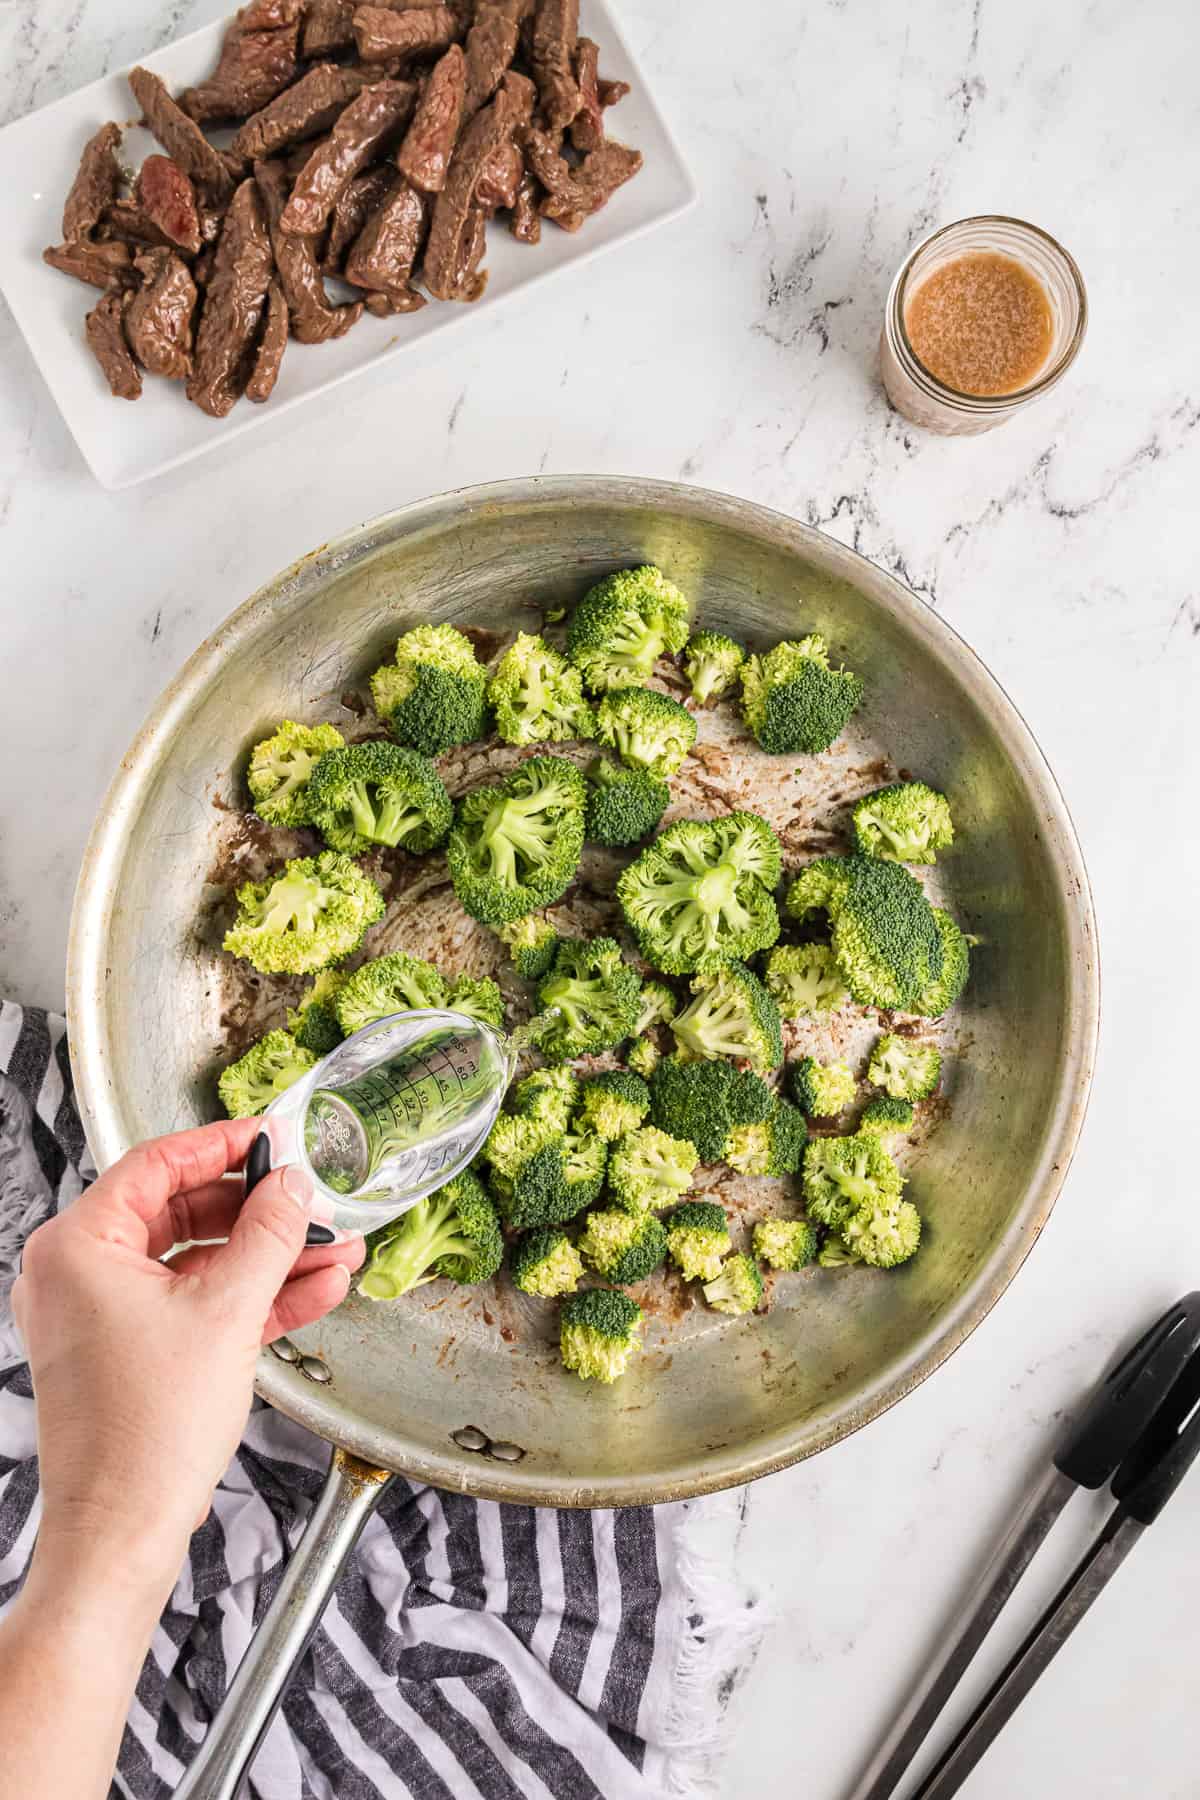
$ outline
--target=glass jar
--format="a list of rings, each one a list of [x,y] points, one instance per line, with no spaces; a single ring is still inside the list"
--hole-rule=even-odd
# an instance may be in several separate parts
[[[1087,322],[1087,298],[1082,276],[1071,255],[1049,235],[1029,223],[999,215],[984,215],[948,225],[931,234],[912,250],[893,281],[887,300],[881,343],[881,373],[887,395],[895,409],[920,427],[944,435],[971,435],[991,430],[1055,386],[1072,363],[1083,341]],[[906,331],[906,301],[935,269],[970,252],[1009,256],[1037,278],[1050,305],[1052,338],[1049,353],[1036,379],[1024,387],[999,395],[977,396],[962,393],[938,380],[917,358]]]

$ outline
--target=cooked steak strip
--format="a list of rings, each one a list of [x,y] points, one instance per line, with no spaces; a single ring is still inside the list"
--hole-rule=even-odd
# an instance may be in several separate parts
[[[168,241],[191,254],[197,253],[201,247],[202,237],[194,187],[187,175],[168,156],[152,155],[145,159],[137,175],[134,192],[136,201],[146,217]]]
[[[283,164],[277,160],[255,164],[255,175],[264,203],[279,283],[285,298],[293,332],[299,342],[313,344],[343,336],[361,317],[361,302],[338,307],[330,304],[318,263],[316,241],[310,237],[289,236],[280,229],[280,221],[288,199],[289,183]]]
[[[534,95],[531,82],[510,70],[494,100],[475,116],[461,136],[452,159],[445,186],[436,199],[423,269],[424,284],[437,299],[457,298],[463,268],[468,258],[464,247],[469,236],[473,242],[475,227],[471,217],[476,189],[482,172],[496,151],[511,140],[531,113]]]
[[[140,289],[128,299],[124,319],[125,334],[136,358],[148,372],[171,379],[186,379],[191,370],[192,324],[198,294],[191,272],[178,254],[168,248],[149,249],[136,257],[136,265],[144,280]]]
[[[302,32],[302,54],[306,59],[314,60],[352,45],[354,40],[352,22],[357,0],[308,0]]]
[[[525,136],[526,155],[529,165],[548,192],[540,207],[543,216],[551,218],[565,231],[578,231],[586,219],[604,206],[617,188],[633,177],[642,168],[642,153],[609,140],[586,156],[577,169],[572,169],[551,137],[532,128]]]
[[[303,0],[253,0],[235,15],[225,34],[217,66],[207,81],[185,91],[179,100],[183,110],[196,121],[243,119],[266,105],[292,82],[297,74]]]
[[[382,81],[365,88],[343,111],[328,138],[315,150],[296,180],[293,191],[282,216],[281,228],[289,234],[314,236],[321,231],[341,192],[357,174],[388,150],[410,119],[417,95],[413,83],[401,81]]]
[[[596,148],[604,141],[603,111],[598,92],[598,45],[587,37],[579,37],[573,66],[580,95],[580,109],[569,127],[572,146],[583,154]]]
[[[280,281],[274,278],[268,287],[265,321],[261,338],[255,355],[253,370],[245,390],[247,400],[256,403],[263,403],[269,399],[277,380],[287,343],[289,327],[289,310]]]
[[[179,108],[158,76],[139,66],[130,72],[128,81],[149,128],[167,153],[190,179],[212,199],[222,204],[228,201],[234,190],[235,182],[226,161],[204,136],[198,125]]]
[[[512,209],[516,204],[524,171],[524,161],[522,151],[515,143],[509,142],[498,147],[482,169],[476,188],[476,200],[488,215],[499,209]]]
[[[253,162],[264,160],[280,149],[327,131],[347,105],[375,77],[365,70],[322,62],[241,125],[231,144],[237,153]]]
[[[463,123],[468,122],[493,95],[512,61],[517,45],[519,33],[518,23],[499,6],[485,3],[480,5],[466,39],[466,84],[462,114]]]
[[[458,44],[451,46],[435,65],[424,86],[412,121],[396,156],[397,167],[411,185],[428,193],[438,193],[443,186],[459,128],[465,89],[465,56]]]
[[[119,200],[107,209],[95,233],[96,241],[119,241],[130,247],[135,253],[147,247],[171,247],[171,241],[140,204],[132,200]]]
[[[400,11],[377,5],[359,6],[353,17],[354,36],[360,58],[365,62],[375,62],[444,50],[461,35],[459,17],[448,6],[438,5],[426,8],[413,7]]]
[[[242,394],[253,371],[256,345],[274,267],[262,198],[255,182],[249,178],[237,188],[225,217],[197,330],[192,375],[187,385],[187,397],[213,417],[225,417]]]
[[[394,292],[384,293],[380,291],[368,293],[365,303],[367,309],[373,316],[381,318],[418,311],[427,304],[425,296],[411,288]]]
[[[68,244],[87,237],[99,221],[106,208],[116,200],[122,175],[116,156],[122,137],[120,126],[110,122],[102,126],[85,145],[75,177],[64,204],[62,223],[63,238]]]
[[[529,169],[525,167],[509,219],[510,233],[521,242],[535,245],[540,241],[541,231],[540,205],[544,192],[539,182]]]
[[[537,85],[541,109],[548,129],[553,131],[567,128],[580,109],[581,95],[572,67],[578,31],[578,0],[539,0],[533,21],[530,49],[530,59]]]
[[[465,303],[475,303],[483,296],[488,280],[488,272],[479,270],[486,247],[486,227],[487,213],[482,205],[474,202],[459,242],[453,298]]]
[[[598,96],[601,107],[606,110],[619,102],[631,92],[630,84],[622,80],[610,80],[600,77],[597,82]]]
[[[331,214],[327,241],[320,265],[325,274],[341,275],[346,253],[391,185],[392,173],[385,165],[370,168],[352,181],[339,197]]]
[[[45,248],[42,261],[59,271],[87,284],[101,289],[129,287],[136,283],[129,247],[124,241],[94,242],[79,241]]]
[[[124,335],[123,316],[124,301],[120,293],[110,292],[103,295],[86,317],[85,324],[86,340],[107,381],[113,396],[128,400],[138,400],[142,391],[142,378]]]
[[[426,198],[401,175],[396,175],[382,201],[369,218],[346,259],[345,276],[347,281],[361,288],[395,294],[406,289],[422,248],[428,224],[429,204]]]

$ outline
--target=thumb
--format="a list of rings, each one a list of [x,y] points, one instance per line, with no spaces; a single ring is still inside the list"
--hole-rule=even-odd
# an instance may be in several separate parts
[[[257,1184],[243,1204],[232,1227],[226,1246],[213,1261],[209,1278],[230,1299],[261,1311],[264,1322],[278,1293],[305,1244],[305,1235],[312,1211],[313,1185],[310,1175],[294,1165],[273,1171]]]

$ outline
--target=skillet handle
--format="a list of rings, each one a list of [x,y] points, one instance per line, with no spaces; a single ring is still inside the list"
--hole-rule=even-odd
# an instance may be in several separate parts
[[[394,1477],[335,1447],[328,1474],[302,1538],[291,1557],[275,1595],[230,1684],[226,1697],[176,1792],[174,1800],[235,1800],[262,1740],[275,1715],[288,1682],[315,1631],[365,1523]]]

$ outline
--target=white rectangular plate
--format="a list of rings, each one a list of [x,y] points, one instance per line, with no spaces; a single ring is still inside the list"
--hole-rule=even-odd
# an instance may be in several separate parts
[[[611,114],[614,137],[643,151],[644,169],[575,235],[546,222],[538,246],[520,245],[502,224],[488,228],[487,293],[476,305],[432,301],[416,314],[379,321],[366,314],[343,340],[315,347],[290,342],[273,397],[262,407],[242,400],[224,420],[214,420],[186,401],[180,385],[147,375],[141,399],[134,403],[114,399],[84,341],[82,321],[99,294],[42,263],[42,248],[60,241],[61,209],[85,142],[104,121],[136,119],[137,111],[122,70],[0,130],[0,285],[70,430],[94,474],[107,488],[124,488],[193,459],[347,381],[381,374],[431,337],[466,328],[561,269],[572,268],[678,214],[694,201],[695,191],[682,157],[604,0],[584,0],[582,28],[601,45],[601,75],[630,82],[632,91]],[[225,25],[207,27],[144,60],[175,92],[203,78],[215,64]],[[154,148],[140,130],[127,144],[127,153]]]

